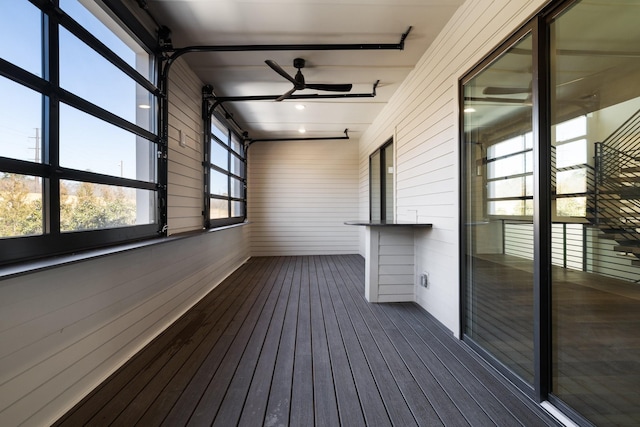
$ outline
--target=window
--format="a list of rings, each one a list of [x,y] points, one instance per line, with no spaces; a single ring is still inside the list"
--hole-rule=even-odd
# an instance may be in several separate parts
[[[551,168],[555,173],[556,194],[555,205],[555,214],[559,217],[586,217],[588,182],[593,182],[593,168],[588,163],[587,146],[587,115],[581,115],[573,119],[558,124],[552,127],[552,133],[555,143],[553,147],[556,156],[552,158],[556,166]]]
[[[118,21],[114,12],[98,1],[59,0],[61,14],[52,8],[40,9],[27,0],[16,0],[0,14],[0,34],[5,41],[0,48],[0,195],[0,264],[119,243],[156,236],[159,229],[159,196],[157,170],[158,157],[157,110],[154,57],[147,45],[154,39],[139,28],[129,29]]]
[[[208,155],[205,161],[205,182],[207,186],[205,202],[205,224],[207,228],[211,228],[243,222],[246,217],[246,171],[245,148],[240,137],[220,118],[212,115],[205,127],[210,131],[207,138],[209,145]]]
[[[391,139],[370,156],[369,164],[370,176],[370,219],[373,221],[392,221],[394,217],[393,191],[394,187],[393,176],[394,176],[393,157],[393,140]]]
[[[532,216],[533,182],[532,133],[528,132],[487,147],[487,189],[488,211],[490,215],[505,216]]]
[[[487,149],[486,161],[488,214],[498,216],[531,216],[533,212],[533,134],[529,132],[491,145]],[[587,164],[587,117],[584,115],[553,126],[552,131],[555,135],[553,149],[555,188],[555,214],[559,217],[584,217],[586,213],[586,199],[588,177],[593,182],[593,168]]]

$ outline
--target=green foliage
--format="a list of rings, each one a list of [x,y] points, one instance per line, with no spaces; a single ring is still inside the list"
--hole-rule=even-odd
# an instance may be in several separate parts
[[[584,217],[586,214],[586,197],[571,197],[569,198],[558,198],[556,202],[556,211],[558,216],[565,217]]]
[[[108,187],[84,182],[79,184],[74,201],[69,195],[62,203],[66,206],[61,212],[61,228],[65,231],[74,231],[109,228],[135,224],[135,205],[125,197],[124,191],[120,189],[114,191]]]
[[[30,191],[30,187],[39,187],[39,182],[32,178],[21,175],[4,173],[0,177],[0,238],[42,234],[43,230],[42,201],[41,194]]]
[[[84,182],[76,185],[60,183],[60,197],[61,201],[60,212],[61,231],[77,231],[110,228],[131,225],[135,224],[136,216],[135,201],[127,197],[124,189]],[[43,208],[42,193],[39,179],[16,174],[0,173],[0,238],[34,235],[43,233]]]

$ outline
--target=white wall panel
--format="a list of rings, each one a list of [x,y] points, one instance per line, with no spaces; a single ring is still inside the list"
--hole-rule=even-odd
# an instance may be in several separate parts
[[[395,135],[396,157],[395,195],[396,219],[432,223],[434,228],[428,232],[416,231],[416,273],[429,272],[429,284],[427,288],[417,287],[417,301],[455,333],[459,333],[459,321],[458,198],[459,173],[458,124],[458,81],[476,63],[498,46],[500,42],[520,26],[547,1],[542,0],[516,1],[501,0],[487,1],[468,1],[461,6],[374,122],[360,140],[359,204],[361,214],[368,212],[368,156],[390,137]],[[364,237],[361,237],[360,250],[364,247]]]
[[[344,221],[359,219],[358,204],[359,188],[358,141],[332,141],[257,142],[249,150],[248,205],[248,216],[251,223],[251,246],[253,255],[349,254],[358,252],[360,230],[353,226],[345,226]]]
[[[169,159],[168,170],[169,174],[168,197],[168,233],[173,234],[201,229],[203,228],[203,169],[202,164],[203,158],[203,133],[201,111],[202,83],[188,67],[182,58],[173,63],[170,73],[169,92]],[[184,137],[185,146],[180,146],[179,141],[180,131]]]

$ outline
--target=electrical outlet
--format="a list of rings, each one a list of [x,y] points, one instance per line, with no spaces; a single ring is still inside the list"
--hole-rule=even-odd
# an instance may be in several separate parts
[[[428,273],[425,272],[420,275],[420,285],[425,288],[428,287],[428,282],[429,284],[428,277]]]

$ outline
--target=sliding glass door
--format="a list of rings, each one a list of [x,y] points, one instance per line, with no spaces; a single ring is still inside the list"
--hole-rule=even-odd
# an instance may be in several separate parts
[[[464,266],[462,288],[463,338],[533,397],[550,401],[580,423],[592,423],[599,426],[640,426],[640,48],[640,0],[608,2],[582,1],[555,2],[461,80],[462,197],[461,260]]]
[[[640,28],[640,1],[593,2],[581,1],[550,19],[551,95],[551,119],[552,167],[555,185],[551,190],[554,195],[552,244],[557,253],[552,272],[552,394],[597,425],[640,425],[640,74]]]
[[[464,85],[464,122],[467,200],[465,215],[465,233],[467,244],[466,261],[466,313],[465,332],[475,342],[528,383],[532,383],[534,373],[533,350],[533,157],[531,88],[532,74],[532,35],[526,34]]]

